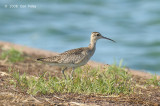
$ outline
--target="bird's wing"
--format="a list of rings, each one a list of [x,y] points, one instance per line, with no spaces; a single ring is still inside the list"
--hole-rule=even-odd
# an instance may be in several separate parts
[[[66,51],[65,52],[60,54],[56,56],[44,58],[40,58],[36,60],[49,63],[53,63],[66,64],[76,64],[80,62],[86,57],[87,53],[86,51],[88,50],[85,48],[77,48],[79,49],[74,49]]]
[[[59,62],[62,63],[63,63],[78,64],[80,62],[86,57],[87,53],[87,49],[85,48],[77,48],[79,49],[75,49],[69,50],[63,53],[59,54],[59,55],[61,58]]]

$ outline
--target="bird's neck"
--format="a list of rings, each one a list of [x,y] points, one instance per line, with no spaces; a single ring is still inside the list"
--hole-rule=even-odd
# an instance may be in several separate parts
[[[90,51],[91,50],[95,50],[96,48],[96,40],[91,39],[89,46]]]

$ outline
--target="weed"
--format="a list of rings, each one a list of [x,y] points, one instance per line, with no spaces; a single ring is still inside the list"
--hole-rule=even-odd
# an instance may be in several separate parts
[[[160,80],[158,80],[157,75],[152,75],[152,78],[147,80],[146,83],[149,85],[160,86]]]
[[[6,59],[7,57],[7,61],[8,61],[12,63],[18,62],[19,61],[23,61],[24,60],[24,56],[23,58],[22,53],[12,48],[12,49],[7,50],[3,50],[3,51],[0,56],[1,59]]]

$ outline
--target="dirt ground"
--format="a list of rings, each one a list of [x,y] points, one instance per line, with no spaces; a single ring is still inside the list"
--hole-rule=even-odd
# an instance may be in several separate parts
[[[152,77],[148,74],[143,73],[139,72],[142,74],[137,74],[137,71],[131,71],[133,78],[134,81],[137,82],[137,86],[133,94],[127,95],[122,94],[118,95],[98,95],[72,94],[74,93],[64,94],[58,93],[43,95],[39,95],[41,94],[34,96],[30,95],[25,92],[20,90],[19,88],[15,88],[14,85],[9,84],[12,77],[9,72],[8,69],[10,67],[13,69],[18,70],[22,75],[25,71],[28,75],[37,76],[41,75],[43,72],[48,71],[54,76],[61,76],[60,68],[51,66],[48,65],[35,62],[36,58],[40,57],[47,56],[55,55],[57,53],[45,52],[40,50],[32,49],[25,47],[12,44],[4,42],[0,42],[1,47],[8,48],[12,47],[23,51],[25,56],[26,57],[24,61],[15,63],[13,64],[8,63],[4,60],[0,60],[0,104],[8,106],[9,105],[31,105],[35,106],[52,105],[66,105],[77,106],[81,105],[83,106],[88,105],[92,106],[97,105],[104,105],[104,106],[108,105],[112,106],[113,105],[141,105],[160,106],[160,87],[149,86],[147,87],[144,86],[144,82],[146,79]],[[88,63],[88,65],[94,65],[95,67],[99,65],[98,63]],[[102,67],[105,64],[101,64]]]

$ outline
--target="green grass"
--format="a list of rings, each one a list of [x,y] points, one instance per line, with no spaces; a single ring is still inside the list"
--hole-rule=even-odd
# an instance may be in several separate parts
[[[24,55],[20,52],[12,48],[12,49],[7,50],[3,50],[1,54],[0,55],[1,60],[2,59],[6,59],[7,57],[7,61],[13,63],[20,61],[23,61],[24,59],[25,58],[21,55]]]
[[[52,76],[50,76],[46,78],[46,73],[45,73],[37,78],[33,77],[29,77],[28,79],[26,74],[21,75],[17,72],[14,72],[12,76],[16,82],[14,82],[14,85],[19,88],[25,91],[29,94],[35,95],[37,94],[41,94],[60,93],[74,93],[93,94],[115,94],[117,95],[122,93],[125,94],[129,94],[133,92],[134,88],[131,79],[132,81],[131,75],[127,73],[124,69],[125,68],[118,67],[115,65],[113,65],[108,68],[100,70],[101,69],[94,69],[88,66],[85,66],[82,70],[81,68],[77,68],[75,71],[73,80],[71,80],[68,76],[66,81],[64,78],[60,78]]]
[[[160,81],[157,77],[157,75],[152,75],[152,78],[147,80],[147,82],[146,80],[147,85],[151,85],[158,86],[160,87]]]

